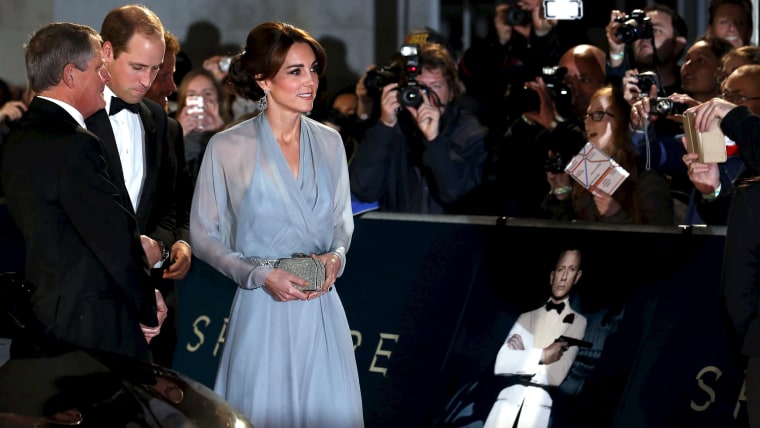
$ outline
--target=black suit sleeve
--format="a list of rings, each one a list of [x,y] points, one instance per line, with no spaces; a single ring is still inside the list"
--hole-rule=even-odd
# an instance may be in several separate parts
[[[757,143],[760,138],[760,117],[751,113],[747,107],[740,106],[730,111],[723,119],[720,124],[722,131],[737,144],[744,162],[755,171],[760,171],[760,147]]]
[[[169,117],[167,126],[169,143],[171,144],[177,165],[176,172],[175,192],[176,202],[176,239],[190,242],[189,224],[191,203],[194,188],[194,184],[185,156],[183,132],[179,122]]]
[[[729,213],[726,236],[722,275],[722,289],[725,305],[740,340],[743,340],[742,351],[745,355],[760,355],[760,343],[757,339],[760,335],[760,319],[758,319],[758,306],[760,302],[760,246],[760,222],[757,221],[756,208],[760,202],[760,185],[756,184],[740,189],[735,194]]]
[[[139,309],[141,323],[151,326],[157,325],[155,295],[151,285],[147,260],[141,246],[135,220],[130,210],[123,205],[117,195],[118,191],[107,175],[105,161],[96,138],[84,135],[77,140],[80,146],[70,151],[59,178],[60,203],[74,227],[95,256],[108,271],[121,290]]]
[[[148,177],[144,185],[142,198],[147,198],[148,200],[140,202],[140,206],[137,210],[138,224],[143,224],[141,232],[155,239],[170,245],[175,241],[177,222],[176,188],[177,160],[172,144],[169,140],[167,126],[168,116],[160,106],[150,100],[144,99],[143,103],[147,106],[150,112],[149,118],[141,116],[146,134],[146,150],[156,150],[158,163],[154,166],[158,171],[147,171]],[[150,207],[145,209],[144,203]]]

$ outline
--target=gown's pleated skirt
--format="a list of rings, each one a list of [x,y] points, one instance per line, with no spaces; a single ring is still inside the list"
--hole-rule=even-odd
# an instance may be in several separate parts
[[[318,428],[363,428],[361,394],[350,331],[337,290],[334,286],[331,291],[315,300],[282,302],[275,301],[263,288],[252,290],[238,289],[232,305],[229,324],[214,390],[250,419],[256,428],[297,428],[301,427]]]

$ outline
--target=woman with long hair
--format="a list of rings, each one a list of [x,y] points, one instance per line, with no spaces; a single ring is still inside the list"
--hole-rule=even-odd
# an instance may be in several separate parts
[[[571,177],[566,173],[547,172],[547,179],[552,191],[544,199],[542,206],[551,218],[558,219],[627,224],[646,224],[669,225],[674,224],[673,200],[670,191],[670,187],[664,176],[652,169],[647,169],[645,159],[640,158],[632,142],[629,131],[629,106],[619,89],[608,85],[596,91],[591,100],[584,122],[588,141],[624,168],[630,174],[612,196],[598,189],[590,191],[575,181],[571,185]]]

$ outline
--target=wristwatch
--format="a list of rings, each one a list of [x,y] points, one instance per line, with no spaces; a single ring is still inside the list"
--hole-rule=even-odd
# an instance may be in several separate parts
[[[159,240],[157,240],[161,253],[161,262],[164,262],[169,259],[170,255],[170,252],[166,245],[163,241]]]

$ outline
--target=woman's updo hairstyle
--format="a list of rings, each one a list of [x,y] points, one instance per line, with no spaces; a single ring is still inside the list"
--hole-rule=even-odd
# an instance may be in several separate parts
[[[273,78],[281,68],[289,50],[296,43],[305,43],[311,46],[316,58],[318,75],[322,77],[326,64],[326,52],[319,42],[303,30],[287,23],[270,21],[261,24],[252,29],[248,35],[245,50],[232,58],[228,74],[224,82],[228,91],[238,96],[251,100],[257,100],[264,96],[264,91],[257,85],[256,80],[264,80]]]

